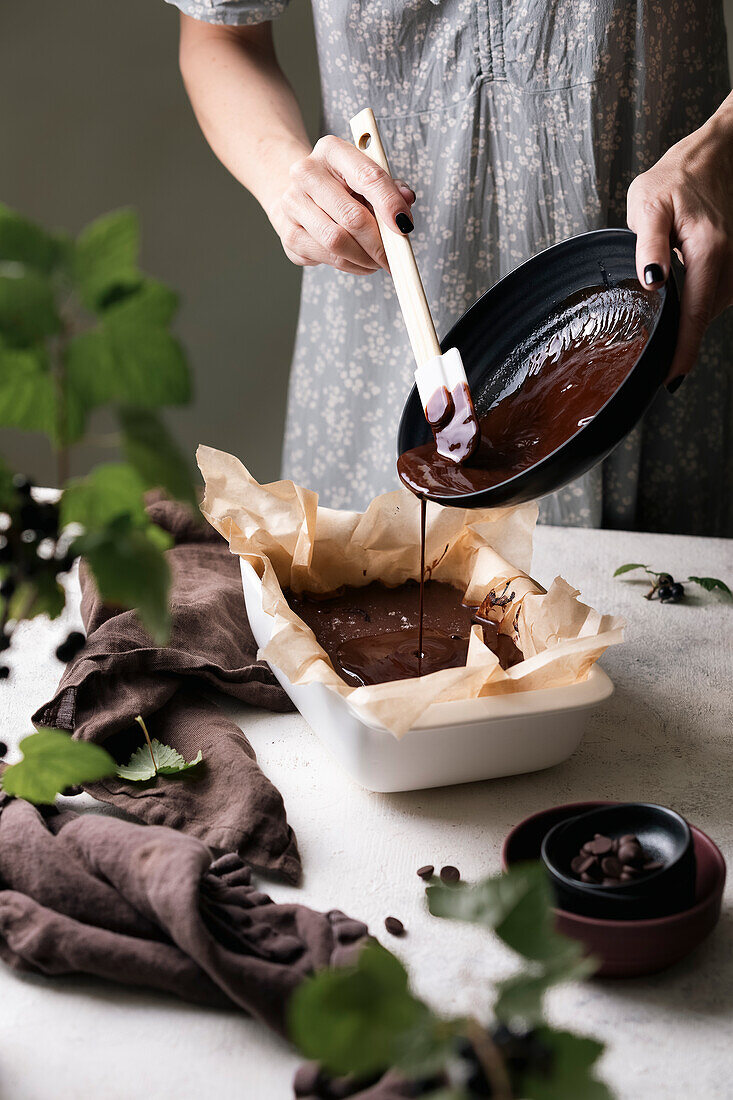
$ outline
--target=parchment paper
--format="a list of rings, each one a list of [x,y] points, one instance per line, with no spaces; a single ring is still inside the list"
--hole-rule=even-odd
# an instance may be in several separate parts
[[[357,688],[348,686],[338,675],[310,629],[289,607],[282,589],[328,594],[343,585],[360,586],[377,580],[392,586],[420,576],[419,500],[405,488],[376,497],[363,514],[318,507],[317,494],[286,480],[260,486],[236,457],[201,445],[196,455],[206,486],[201,512],[228,543],[231,551],[251,563],[262,582],[264,610],[274,618],[271,640],[258,655],[278,667],[293,684],[322,683],[346,699],[363,719],[383,726],[400,738],[432,703],[566,685],[586,679],[592,665],[608,646],[623,641],[623,619],[598,613],[578,600],[579,592],[558,576],[547,592],[530,577],[533,533],[537,518],[537,504],[487,510],[444,508],[429,502],[427,508],[426,562],[432,578],[463,589],[467,603],[484,604],[502,633],[511,635],[526,659],[506,672],[483,642],[479,627],[472,630],[466,667],[443,670],[423,677]]]

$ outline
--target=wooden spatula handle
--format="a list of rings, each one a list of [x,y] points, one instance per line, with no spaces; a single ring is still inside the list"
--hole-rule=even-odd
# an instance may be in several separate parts
[[[392,277],[414,355],[418,367],[441,353],[430,311],[409,238],[393,230],[376,214],[376,218],[389,264]],[[389,165],[381,140],[375,117],[371,109],[366,108],[351,119],[350,125],[355,145],[391,176]]]

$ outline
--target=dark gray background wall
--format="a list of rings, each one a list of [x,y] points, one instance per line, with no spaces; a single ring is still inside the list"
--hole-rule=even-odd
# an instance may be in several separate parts
[[[48,224],[75,231],[92,218],[117,206],[134,205],[139,211],[143,228],[143,264],[149,272],[175,285],[184,299],[177,328],[191,356],[198,394],[191,408],[170,413],[170,421],[183,443],[192,450],[200,440],[238,454],[261,481],[277,477],[289,362],[298,303],[299,271],[288,263],[260,207],[217,162],[204,143],[184,95],[177,68],[177,11],[160,0],[34,0],[33,5],[4,3],[0,17],[0,200]],[[275,27],[280,60],[301,98],[311,134],[317,137],[318,81],[308,0],[295,0]],[[3,431],[5,455],[41,482],[53,480],[51,458],[36,438]],[[76,456],[76,469],[103,453],[92,447]],[[733,28],[733,0],[725,0],[729,28]]]

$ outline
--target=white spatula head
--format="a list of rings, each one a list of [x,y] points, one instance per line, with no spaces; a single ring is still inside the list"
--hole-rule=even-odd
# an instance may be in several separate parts
[[[457,348],[451,348],[445,353],[428,360],[415,370],[415,379],[427,421],[433,432],[438,454],[458,464],[464,462],[476,449],[480,440],[480,430],[461,356]]]

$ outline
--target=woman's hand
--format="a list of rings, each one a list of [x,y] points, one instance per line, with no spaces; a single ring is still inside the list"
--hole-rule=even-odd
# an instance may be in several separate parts
[[[650,169],[633,180],[627,195],[627,218],[629,227],[637,234],[636,264],[639,281],[649,287],[659,286],[667,279],[670,269],[670,248],[675,247],[681,252],[686,271],[677,348],[667,380],[668,389],[673,393],[694,365],[705,330],[712,319],[733,302],[733,94],[702,127],[675,145]]]
[[[389,267],[372,207],[395,233],[409,233],[414,229],[410,211],[416,195],[404,182],[393,179],[361,151],[337,137],[327,136],[320,139],[310,153],[294,161],[289,170],[290,185],[267,212],[281,240],[286,254],[293,263],[303,266],[327,264],[342,271],[363,275]]]

